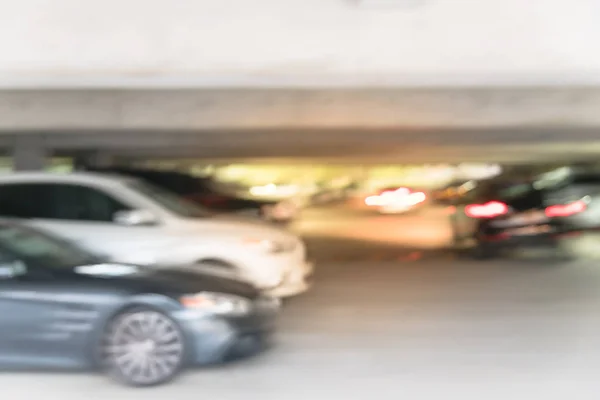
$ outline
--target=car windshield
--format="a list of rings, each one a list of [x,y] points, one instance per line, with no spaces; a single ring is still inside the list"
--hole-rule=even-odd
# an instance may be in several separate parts
[[[505,186],[499,187],[497,188],[497,192],[500,199],[508,200],[524,196],[531,193],[534,189],[532,185],[528,183],[517,183],[515,184],[509,184]]]
[[[552,188],[558,186],[567,186],[572,184],[581,185],[600,185],[600,174],[596,174],[588,173],[589,174],[581,173],[577,174],[573,174],[561,180],[552,181],[544,186]]]
[[[20,260],[26,263],[32,263],[44,266],[50,268],[71,268],[85,264],[95,259],[93,255],[81,249],[65,240],[54,237],[32,229],[16,226],[0,226],[0,245],[11,253]]]
[[[206,218],[211,216],[214,214],[206,209],[184,199],[173,193],[143,181],[135,181],[128,184],[129,187],[138,192],[148,197],[172,213],[184,218]]]

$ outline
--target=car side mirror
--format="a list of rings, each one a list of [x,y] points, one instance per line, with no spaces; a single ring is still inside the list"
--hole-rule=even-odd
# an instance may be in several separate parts
[[[128,211],[120,211],[115,214],[113,220],[118,224],[128,226],[152,226],[158,224],[158,218],[154,214],[149,211],[145,210],[132,210]]]

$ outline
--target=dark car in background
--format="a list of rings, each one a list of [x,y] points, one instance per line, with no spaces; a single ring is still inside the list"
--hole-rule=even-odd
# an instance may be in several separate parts
[[[472,233],[462,233],[462,238],[471,236],[475,245],[473,252],[476,257],[488,258],[498,256],[508,250],[526,247],[544,247],[556,249],[567,255],[571,255],[573,239],[593,233],[600,228],[600,172],[580,170],[568,168],[561,168],[556,170],[523,179],[497,180],[482,183],[471,199],[462,209],[464,216],[472,221]]]
[[[263,296],[252,286],[232,279],[179,269],[155,269],[112,263],[82,250],[69,242],[36,230],[6,222],[0,222],[0,366],[7,368],[101,369],[122,383],[134,386],[148,386],[164,383],[172,379],[185,367],[218,362],[252,353],[264,347],[273,327],[279,305],[278,300]]]
[[[460,204],[467,197],[471,194],[471,192],[477,188],[478,182],[475,180],[468,179],[470,180],[455,180],[441,187],[431,191],[431,202],[438,205],[451,205]]]
[[[157,186],[161,187],[217,213],[232,213],[261,218],[268,221],[279,223],[289,223],[296,217],[298,209],[288,202],[282,201],[259,200],[240,197],[233,194],[224,193],[215,189],[215,184],[211,179],[198,177],[189,174],[173,171],[165,171],[149,169],[129,168],[85,168],[92,172],[117,174],[131,176],[145,180]]]

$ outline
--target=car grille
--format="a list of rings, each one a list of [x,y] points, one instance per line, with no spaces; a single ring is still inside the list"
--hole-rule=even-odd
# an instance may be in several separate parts
[[[277,243],[277,248],[275,252],[280,253],[290,253],[296,250],[299,245],[298,241],[293,239],[289,239],[285,240],[279,240],[275,243]]]
[[[267,296],[262,296],[255,300],[254,304],[256,308],[257,309],[263,311],[274,310],[278,309],[280,305],[280,301],[278,298]]]
[[[288,240],[284,242],[283,241],[282,247],[283,251],[287,252],[291,252],[295,250],[298,245],[297,241],[295,240]]]

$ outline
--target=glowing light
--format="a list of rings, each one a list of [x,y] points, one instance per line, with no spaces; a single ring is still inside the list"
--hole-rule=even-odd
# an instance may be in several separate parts
[[[365,204],[368,206],[381,206],[382,204],[382,200],[381,202],[380,196],[374,195],[375,196],[370,196],[365,199]]]
[[[283,197],[295,195],[298,191],[298,187],[294,185],[277,185],[273,183],[269,183],[269,184],[261,186],[255,186],[250,188],[250,193],[255,196],[274,196]]]
[[[580,201],[573,202],[565,205],[557,205],[551,206],[546,208],[545,213],[548,217],[566,217],[582,212],[586,210],[587,206],[585,202],[580,200]]]
[[[492,218],[508,213],[508,206],[502,202],[492,201],[482,205],[478,204],[472,204],[465,207],[465,212],[469,217],[476,218]]]
[[[427,196],[422,192],[417,192],[411,193],[409,189],[403,188],[397,189],[399,190],[385,192],[378,196],[376,195],[367,197],[365,200],[365,204],[369,206],[393,206],[408,207],[416,205],[425,201]]]

